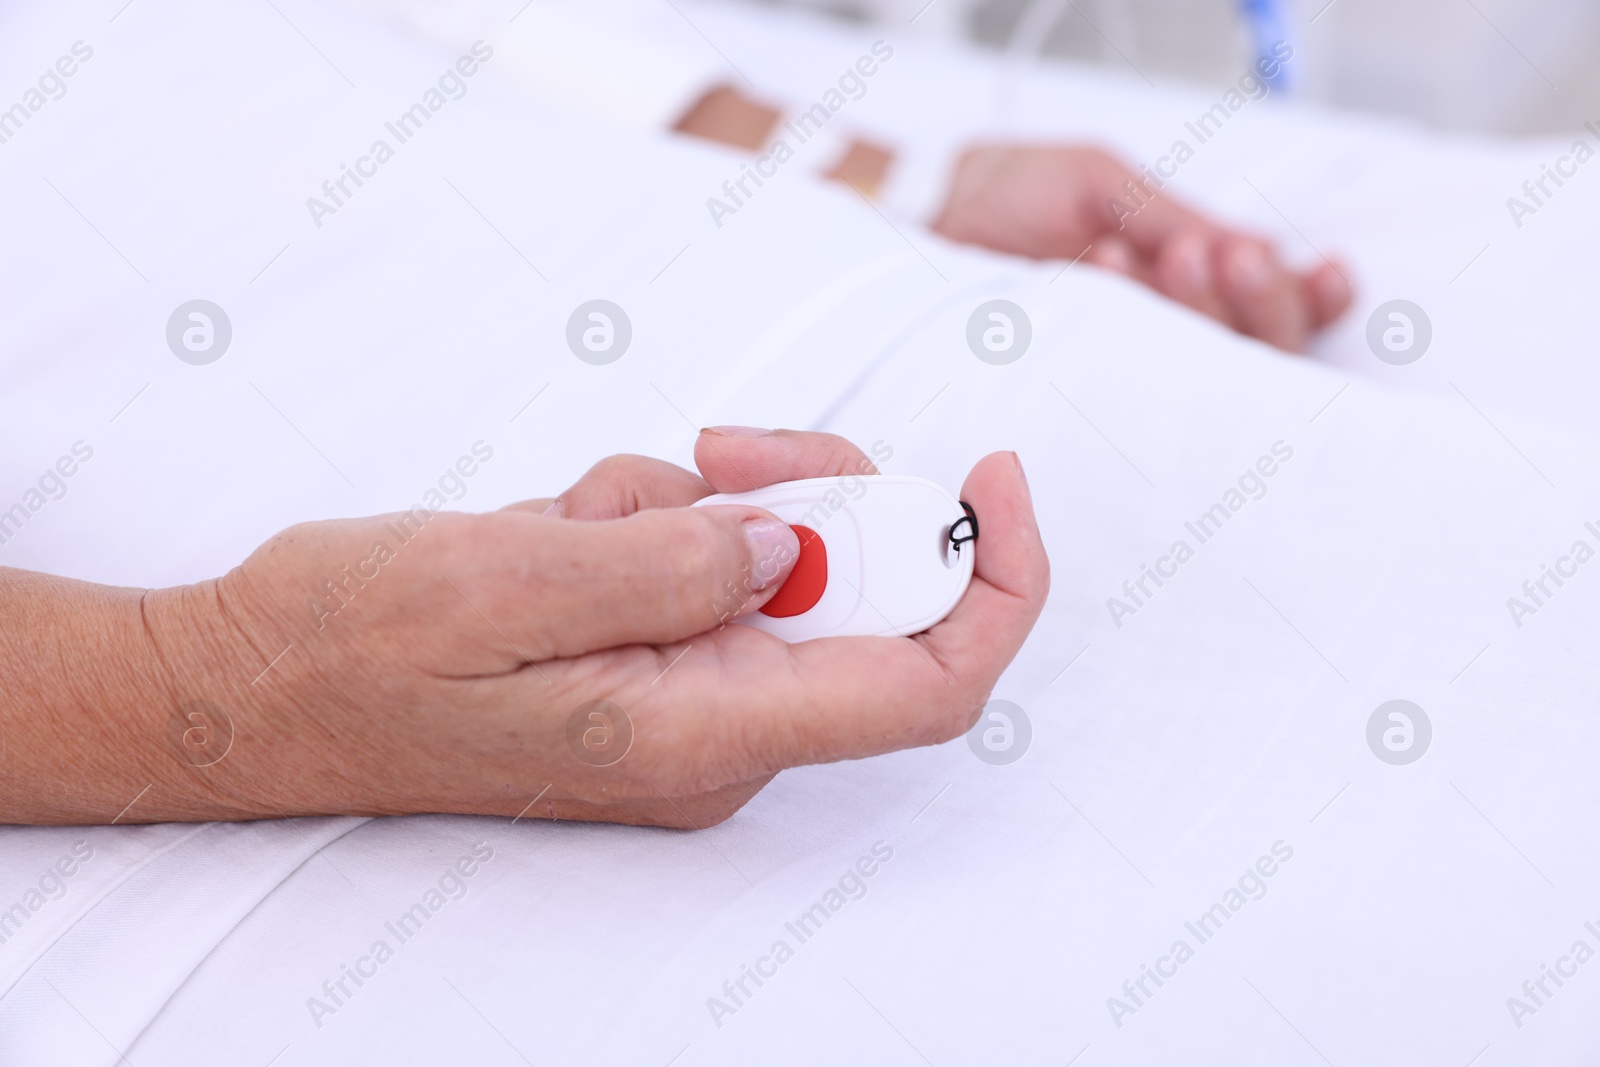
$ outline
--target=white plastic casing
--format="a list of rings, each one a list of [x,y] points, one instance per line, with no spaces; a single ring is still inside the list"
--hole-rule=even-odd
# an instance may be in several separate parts
[[[820,537],[826,550],[827,580],[820,599],[804,613],[780,618],[752,611],[735,620],[793,643],[826,636],[907,636],[924,631],[946,617],[964,595],[974,571],[976,540],[952,546],[951,527],[966,517],[959,501],[941,486],[921,478],[886,475],[866,475],[809,479],[780,483],[743,493],[712,495],[695,505],[742,504],[764,508],[791,525],[807,527]]]

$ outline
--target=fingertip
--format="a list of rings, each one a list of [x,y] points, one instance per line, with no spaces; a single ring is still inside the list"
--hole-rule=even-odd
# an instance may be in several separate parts
[[[1017,452],[997,452],[984,457],[973,468],[962,486],[961,499],[970,504],[978,517],[979,535],[976,562],[976,576],[1011,594],[1031,598],[1048,586],[1048,564],[1033,507],[1031,490]]]
[[[1129,242],[1116,236],[1107,236],[1099,239],[1090,248],[1086,257],[1091,264],[1112,272],[1132,277],[1136,269],[1136,261],[1133,249]]]
[[[747,471],[748,462],[745,458],[752,448],[759,449],[771,435],[739,435],[723,432],[730,427],[709,427],[701,430],[697,436],[694,447],[695,464],[701,475],[713,490],[720,493],[746,492],[760,487],[764,483]]]
[[[1307,286],[1315,313],[1315,326],[1320,328],[1331,323],[1343,315],[1353,301],[1354,293],[1353,286],[1349,279],[1348,268],[1338,260],[1332,260],[1321,265],[1312,272],[1307,280]]]
[[[1018,477],[1021,482],[1024,493],[1031,507],[1031,488],[1028,482],[1025,469],[1022,463],[1020,455],[1013,450],[1010,454],[1016,466],[1017,473]]]
[[[1237,237],[1222,250],[1221,288],[1236,329],[1285,351],[1293,353],[1301,351],[1309,338],[1312,310],[1299,278],[1288,271],[1269,246],[1254,238]]]
[[[744,520],[741,524],[747,547],[752,592],[759,592],[782,584],[794,567],[799,557],[800,547],[798,535],[788,523],[766,513]]]

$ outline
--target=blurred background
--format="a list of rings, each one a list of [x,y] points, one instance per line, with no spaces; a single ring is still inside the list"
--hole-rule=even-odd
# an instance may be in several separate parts
[[[1600,0],[930,0],[746,0],[770,5],[809,7],[848,20],[908,25],[924,36],[966,39],[1017,55],[1105,64],[1150,80],[1181,79],[1205,85],[1233,83],[1261,45],[1287,39],[1296,50],[1295,83],[1287,88],[1302,99],[1413,118],[1442,129],[1513,134],[1560,133],[1600,119]]]

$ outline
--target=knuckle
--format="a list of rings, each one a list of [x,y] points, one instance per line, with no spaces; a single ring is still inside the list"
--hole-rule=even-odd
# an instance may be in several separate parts
[[[629,454],[607,456],[596,463],[563,496],[579,514],[591,510],[584,505],[602,505],[625,497],[628,487],[640,479],[648,462],[645,457]]]
[[[671,572],[669,576],[680,591],[698,592],[709,582],[713,585],[730,576],[742,561],[735,539],[739,534],[706,512],[686,510],[673,525],[675,529],[670,532],[672,551],[667,555]]]
[[[593,465],[584,477],[583,481],[593,480],[602,482],[615,481],[624,481],[649,463],[648,457],[632,454],[616,454],[604,458]]]

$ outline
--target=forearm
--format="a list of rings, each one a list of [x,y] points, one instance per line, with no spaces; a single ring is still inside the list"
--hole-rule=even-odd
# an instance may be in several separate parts
[[[0,644],[0,823],[103,823],[215,817],[226,790],[218,788],[223,777],[195,764],[212,758],[195,732],[185,750],[185,704],[218,701],[196,691],[194,664],[205,657],[208,640],[193,632],[191,604],[206,597],[211,584],[178,590],[151,591],[103,586],[12,569],[0,569],[0,612],[6,620]]]

